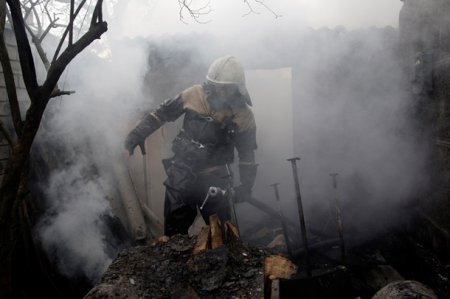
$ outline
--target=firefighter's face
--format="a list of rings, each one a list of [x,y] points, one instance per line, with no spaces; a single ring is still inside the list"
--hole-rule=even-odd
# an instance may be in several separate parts
[[[220,98],[226,99],[230,97],[237,91],[237,86],[235,85],[231,85],[231,84],[229,85],[217,85],[216,88],[217,93]]]

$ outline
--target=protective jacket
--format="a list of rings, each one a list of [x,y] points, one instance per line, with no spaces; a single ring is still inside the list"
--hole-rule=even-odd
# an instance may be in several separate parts
[[[254,116],[242,95],[238,92],[226,99],[221,99],[212,85],[205,83],[201,85],[194,85],[176,96],[163,102],[159,108],[145,116],[138,126],[129,135],[126,142],[135,146],[142,143],[145,139],[162,125],[167,122],[173,121],[184,115],[184,119],[182,129],[174,140],[172,145],[173,157],[163,161],[167,174],[165,208],[166,234],[185,233],[196,214],[196,208],[204,198],[210,185],[226,189],[228,183],[226,170],[225,166],[234,162],[234,151],[236,147],[239,158],[240,188],[250,191],[253,186],[256,174],[256,167],[254,153],[257,147],[256,140],[256,128]],[[223,219],[230,218],[229,206],[223,199],[219,206],[213,202],[208,203],[208,208],[203,215],[207,223],[209,214],[217,213]],[[181,222],[186,222],[183,227],[179,228]]]

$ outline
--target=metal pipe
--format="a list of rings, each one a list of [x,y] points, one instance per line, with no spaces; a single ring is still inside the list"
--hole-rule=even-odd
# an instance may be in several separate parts
[[[210,186],[207,192],[207,194],[199,209],[202,211],[207,202],[210,197],[215,197],[219,194],[223,195],[222,196],[226,194],[226,193],[227,192],[219,187]]]
[[[304,246],[305,254],[306,266],[306,270],[308,277],[312,278],[311,268],[308,251],[308,241],[306,227],[304,214],[301,196],[299,182],[297,166],[296,161],[301,159],[298,157],[294,157],[286,160],[291,162],[294,180],[296,194],[298,209],[300,224],[302,233],[302,237]]]
[[[239,232],[239,224],[237,216],[235,203],[234,198],[233,178],[233,174],[229,166],[229,164],[225,164],[227,172],[228,183],[227,194],[227,198],[230,204],[233,211],[234,219],[236,226]]]
[[[144,145],[140,147],[142,155],[143,161],[143,166],[144,182],[145,198],[144,203],[147,204],[149,200],[148,180],[147,167],[147,163],[145,147]]]
[[[275,218],[278,218],[279,216],[278,212],[274,209],[263,202],[254,198],[246,198],[244,202],[249,204],[255,207],[265,213]],[[294,230],[298,230],[299,223],[290,219],[286,217],[285,216],[284,220],[287,226],[292,228],[290,229]],[[323,232],[313,228],[309,228],[310,232],[317,236],[326,237],[326,236]]]
[[[279,194],[278,185],[281,183],[273,183],[275,184],[271,184],[271,185],[274,189],[276,201],[278,202],[278,207],[280,220],[285,238],[287,248],[289,256],[293,257],[292,253],[292,249],[293,249],[289,236],[287,227],[285,222],[284,219],[281,207],[280,195]]]
[[[332,177],[334,193],[334,204],[335,208],[336,220],[339,236],[340,241],[341,255],[342,262],[345,266],[346,262],[345,245],[344,241],[343,232],[343,225],[341,215],[341,211],[338,198],[337,185],[337,178],[338,174],[336,173],[331,173],[330,176]]]

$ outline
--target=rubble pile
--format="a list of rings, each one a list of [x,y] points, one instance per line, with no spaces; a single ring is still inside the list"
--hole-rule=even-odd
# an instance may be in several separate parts
[[[231,240],[223,246],[194,253],[198,241],[196,237],[190,237],[186,235],[176,235],[170,238],[163,239],[150,245],[133,247],[121,253],[110,266],[98,284],[86,295],[86,299],[115,298],[252,298],[264,298],[264,259],[267,253],[261,249],[250,247],[238,239]]]

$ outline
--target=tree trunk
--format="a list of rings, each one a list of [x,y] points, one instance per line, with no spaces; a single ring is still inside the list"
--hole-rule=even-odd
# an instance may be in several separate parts
[[[0,299],[5,298],[10,298],[12,295],[11,275],[12,271],[12,255],[19,236],[17,228],[17,212],[14,208],[20,206],[17,204],[19,187],[23,175],[27,177],[28,168],[25,167],[34,138],[38,130],[43,113],[46,105],[40,107],[32,103],[27,114],[27,118],[20,141],[14,148],[0,189]]]
[[[28,160],[31,147],[39,127],[44,112],[60,77],[67,66],[74,58],[96,39],[99,39],[102,34],[107,31],[107,23],[102,21],[101,7],[102,1],[98,0],[93,16],[91,26],[87,32],[79,38],[77,42],[70,45],[51,65],[45,81],[41,87],[37,82],[32,53],[26,33],[19,0],[6,0],[11,12],[17,43],[23,78],[31,103],[22,126],[17,134],[18,140],[12,151],[0,188],[0,299],[12,297],[12,279],[13,253],[19,238],[18,221],[18,207],[20,207],[20,186],[25,186],[28,175]],[[8,57],[2,57],[3,62],[8,61]],[[4,8],[4,1],[0,0]]]

